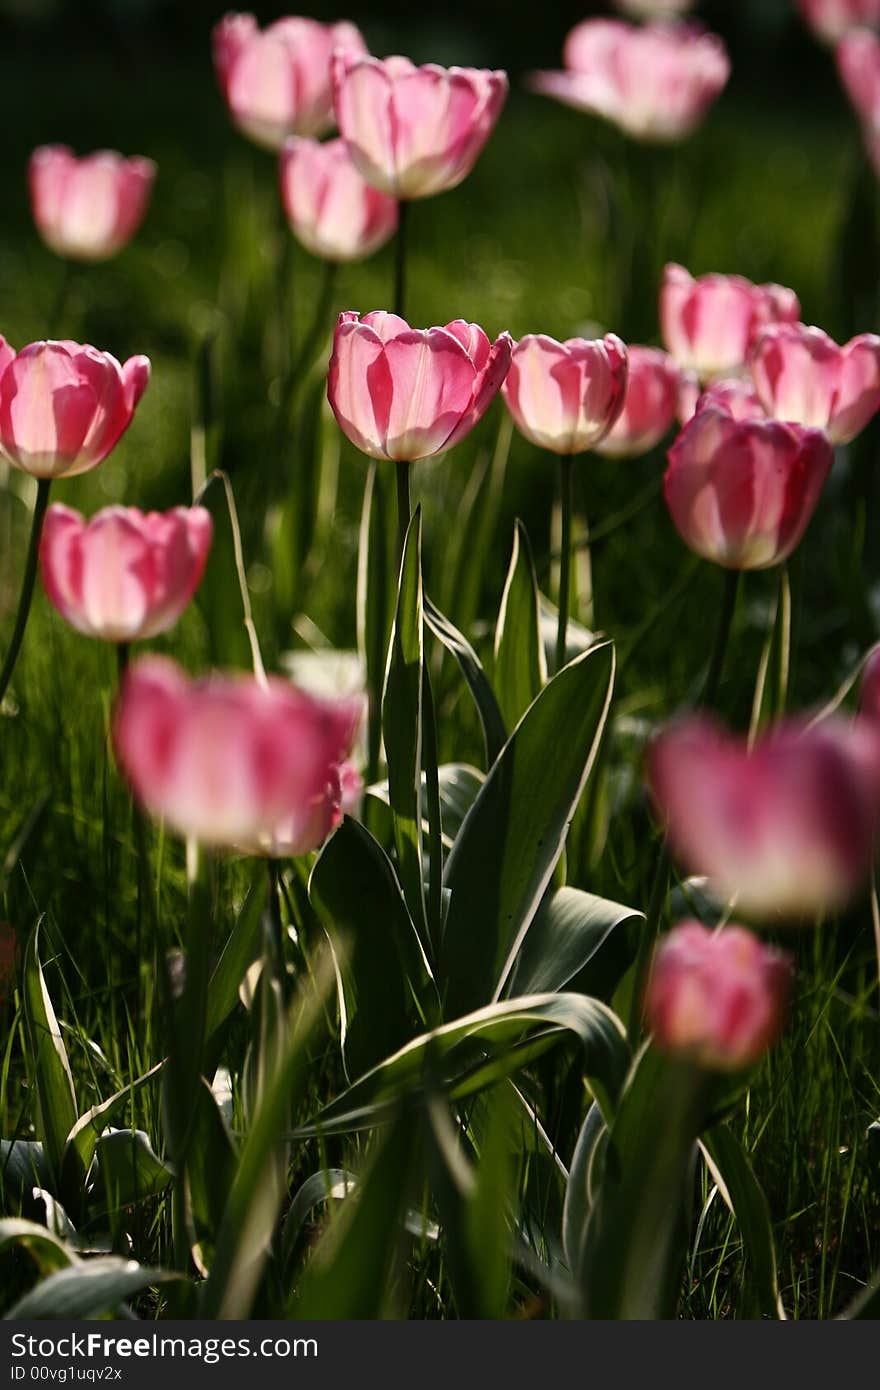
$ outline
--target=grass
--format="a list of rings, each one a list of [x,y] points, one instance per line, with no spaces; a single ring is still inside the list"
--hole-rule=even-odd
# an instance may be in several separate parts
[[[26,101],[29,78],[5,58],[1,67],[7,104],[18,113],[2,169],[12,190],[0,230],[0,327],[15,347],[45,334],[61,267],[37,242],[26,210],[22,171],[30,148],[60,135],[84,149],[107,142],[106,110],[113,110],[113,143],[155,157],[161,170],[146,229],[115,263],[76,274],[57,331],[124,355],[147,351],[155,373],[131,431],[105,466],[53,493],[87,513],[116,499],[150,508],[188,501],[198,351],[213,342],[207,409],[209,462],[229,471],[241,514],[249,586],[267,665],[310,643],[355,646],[354,590],[364,465],[325,418],[317,433],[323,480],[316,542],[278,597],[273,530],[301,504],[304,450],[275,436],[277,203],[272,159],[250,150],[230,131],[207,71],[166,62],[157,94],[154,72],[80,68],[75,108]],[[145,1071],[160,1055],[149,1021],[154,947],[138,882],[131,809],[108,752],[107,725],[115,682],[115,653],[75,635],[39,593],[0,730],[0,915],[25,934],[44,913],[44,961],[83,1102],[90,1103]],[[515,91],[498,133],[472,176],[458,191],[413,208],[410,319],[424,325],[464,315],[492,332],[574,334],[597,327],[656,341],[655,303],[627,298],[616,175],[627,168],[631,216],[644,206],[643,170],[615,137],[587,120]],[[880,1170],[865,1133],[880,1112],[880,1010],[869,908],[861,901],[841,923],[788,942],[798,956],[798,990],[790,1029],[738,1108],[736,1122],[768,1197],[779,1251],[783,1301],[793,1317],[827,1317],[841,1310],[880,1259]],[[640,758],[646,734],[687,699],[708,655],[706,634],[720,598],[722,575],[690,561],[656,494],[662,455],[627,464],[586,460],[576,478],[580,508],[606,534],[593,551],[597,626],[614,637],[623,658],[601,796],[569,870],[574,882],[610,897],[644,906],[652,871]],[[694,143],[664,163],[657,185],[671,254],[694,270],[723,269],[795,287],[808,322],[848,330],[853,266],[845,235],[860,164],[855,130],[841,117],[754,109],[724,102]],[[494,451],[503,418],[497,405],[475,436],[444,461],[417,467],[414,488],[424,504],[427,588],[486,653],[517,516],[525,519],[546,589],[555,469],[516,437],[497,494],[493,533],[475,545],[467,499]],[[799,634],[791,704],[807,708],[829,697],[877,635],[877,431],[839,463],[794,575]],[[159,643],[192,669],[248,659],[220,503],[220,535],[202,598]],[[750,1281],[736,1229],[716,1198],[694,1239],[681,1312],[689,1318],[748,1316]],[[749,575],[721,698],[724,715],[744,726],[774,591],[774,576]],[[577,1068],[557,1052],[535,1072],[543,1116],[567,1162],[583,1113]],[[0,634],[9,631],[23,558],[28,481],[14,476],[0,496]],[[0,1088],[0,1135],[29,1135],[33,1117],[23,1071],[21,1020],[8,1000]],[[409,1294],[399,1291],[397,1307],[415,1316],[448,1316],[455,1307],[445,1262],[426,1241],[410,1253]],[[439,684],[441,760],[479,757],[476,726],[448,663]],[[179,936],[186,908],[182,846],[156,833],[150,858],[162,915]],[[166,1202],[142,1204],[135,1222],[111,1220],[110,1244],[120,1249],[127,1229],[139,1259],[171,1259]],[[391,252],[341,273],[334,308],[384,306],[391,296]],[[301,1109],[304,1117],[344,1085],[333,1021],[314,1050]],[[297,252],[292,286],[300,341],[319,287],[319,267]],[[243,898],[253,868],[223,862],[217,894],[222,930]],[[335,1140],[325,1154],[313,1143],[295,1153],[291,1190],[325,1161],[342,1164],[347,1149]],[[243,1123],[241,1080],[248,1034],[239,1022],[228,1041],[234,1115]],[[524,1317],[548,1312],[532,1278],[516,1276],[509,1307]],[[132,1099],[131,1120],[159,1142],[158,1100],[149,1087]],[[31,1275],[6,1258],[0,1276],[16,1292]],[[52,91],[70,90],[50,62],[41,79]]]

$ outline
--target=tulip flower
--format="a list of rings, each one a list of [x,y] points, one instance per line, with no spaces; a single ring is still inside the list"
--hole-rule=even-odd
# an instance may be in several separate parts
[[[635,140],[670,144],[682,140],[695,129],[727,83],[731,68],[722,40],[693,26],[656,24],[638,28],[616,20],[588,19],[575,26],[565,42],[563,71],[534,73],[530,84],[534,90],[614,123]]]
[[[626,389],[622,411],[608,434],[594,446],[597,453],[614,457],[637,457],[650,451],[665,435],[675,419],[678,409],[681,380],[679,371],[673,359],[660,349],[629,345],[627,352],[628,364]]]
[[[770,327],[761,333],[752,350],[750,364],[756,392],[769,416],[825,430],[834,444],[848,443],[864,428],[880,407],[880,336],[863,333],[841,348],[820,329],[799,324],[784,324]]]
[[[757,286],[743,277],[711,274],[694,279],[685,268],[671,263],[666,267],[660,294],[660,320],[664,345],[684,371],[692,371],[704,382],[720,377],[735,376],[744,370],[752,344],[761,328],[775,322],[798,321],[801,306],[793,291],[776,285]]]
[[[724,410],[736,420],[766,420],[767,415],[751,381],[738,378],[729,378],[714,382],[699,396],[693,414],[711,406],[715,406]]]
[[[326,24],[305,17],[285,17],[260,30],[254,15],[232,13],[219,22],[213,30],[213,53],[216,75],[233,120],[239,129],[259,146],[280,151],[285,139],[292,135],[315,136],[325,132],[334,124],[330,66],[335,49],[364,54],[367,47],[358,29],[349,22]]]
[[[172,626],[189,603],[204,574],[212,536],[211,514],[202,507],[177,507],[166,513],[143,513],[134,508],[111,506],[99,512],[88,522],[77,512],[57,503],[47,510],[40,545],[40,563],[44,587],[53,605],[72,626],[86,635],[121,644],[152,637]]]
[[[775,727],[749,747],[746,739],[733,736],[706,717],[694,716],[661,732],[649,752],[648,781],[673,852],[691,874],[707,875],[714,892],[722,899],[735,897],[737,909],[760,917],[815,918],[842,907],[867,877],[875,851],[880,800],[880,734],[867,719],[854,724],[831,718],[809,727],[791,720]]]
[[[678,924],[657,946],[645,998],[647,1022],[658,1048],[686,1059],[703,1069],[725,1072],[740,1071],[759,1060],[781,1033],[786,1016],[792,973],[790,958],[766,945],[744,927],[731,924],[716,932],[693,920]]]
[[[461,440],[482,417],[506,376],[511,356],[511,339],[503,332],[492,344],[479,326],[458,319],[444,326],[413,330],[401,317],[378,310],[362,316],[347,310],[338,319],[328,374],[328,399],[342,431],[361,451],[374,458],[410,462],[443,453]]]
[[[674,523],[685,543],[701,556],[731,570],[765,569],[785,560],[797,546],[811,518],[833,460],[833,449],[824,432],[769,420],[735,419],[728,409],[714,404],[699,411],[678,437],[668,454],[669,463],[664,480],[664,495]]]
[[[329,701],[310,696],[278,677],[261,684],[251,676],[215,674],[193,681],[168,659],[147,656],[132,665],[123,678],[114,716],[113,737],[118,761],[139,802],[154,816],[164,817],[175,830],[206,845],[275,855],[281,834],[293,853],[316,847],[332,828],[341,795],[339,767],[349,752],[362,711],[360,699]]]
[[[91,470],[109,454],[129,425],[149,379],[150,363],[145,356],[132,357],[122,365],[109,353],[67,341],[37,341],[16,352],[0,337],[0,452],[13,466],[40,479],[69,477]]]
[[[863,26],[880,25],[880,0],[796,0],[805,21],[822,41],[833,46],[852,30]]]
[[[626,346],[612,333],[599,340],[572,339],[561,343],[545,335],[527,335],[514,346],[502,394],[518,429],[531,442],[554,453],[569,456],[594,448],[607,436],[623,410],[626,395],[628,358]]]
[[[28,181],[32,212],[37,229],[45,242],[58,255],[74,260],[97,262],[112,258],[127,245],[139,228],[146,214],[156,170],[153,161],[141,157],[127,158],[113,151],[101,151],[78,159],[66,145],[38,147],[31,156],[28,167]]]
[[[444,68],[432,63],[418,68],[405,57],[393,56],[383,60],[338,52],[333,59],[334,106],[339,130],[359,171],[371,185],[396,199],[410,200],[434,195],[456,187],[470,173],[496,123],[507,94],[508,84],[505,72],[456,67]]]
[[[339,139],[322,143],[309,139],[293,138],[286,142],[281,154],[280,171],[282,201],[292,231],[310,253],[331,262],[348,262],[369,256],[387,242],[398,226],[398,206],[395,200],[375,189],[364,180],[352,161],[345,142]]]
[[[880,126],[880,37],[867,29],[858,29],[846,35],[836,47],[836,60],[841,80],[856,112],[867,129],[872,130]]]
[[[289,858],[308,853],[319,847],[340,824],[344,815],[355,815],[360,807],[364,789],[363,779],[348,760],[331,769],[325,789],[306,815],[300,813],[287,817],[272,830],[269,840],[259,847],[252,847],[251,852],[262,853],[271,858]]]

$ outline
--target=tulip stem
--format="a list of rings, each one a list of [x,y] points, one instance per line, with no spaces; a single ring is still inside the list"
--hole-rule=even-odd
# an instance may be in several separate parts
[[[555,668],[557,672],[562,669],[566,658],[571,574],[571,542],[573,495],[573,458],[568,455],[561,455],[560,460],[561,531],[558,619]]]
[[[741,576],[739,570],[727,570],[725,574],[725,583],[715,643],[701,699],[704,704],[712,707],[716,703],[735,614]]]
[[[411,517],[410,480],[411,464],[407,461],[397,460],[396,467],[398,522],[398,559],[402,561],[407,531]]]
[[[2,703],[14,669],[23,638],[31,605],[37,569],[39,545],[45,513],[48,503],[51,479],[39,478],[37,495],[32,520],[28,549],[14,629],[0,675],[0,703]]]
[[[278,861],[271,857],[266,860],[268,884],[267,901],[268,920],[271,939],[270,948],[275,957],[277,978],[284,993],[286,981],[284,939],[284,932],[281,914],[280,893],[280,877]]]
[[[399,201],[398,227],[395,242],[394,279],[394,313],[402,318],[406,318],[406,263],[407,245],[408,201]]]

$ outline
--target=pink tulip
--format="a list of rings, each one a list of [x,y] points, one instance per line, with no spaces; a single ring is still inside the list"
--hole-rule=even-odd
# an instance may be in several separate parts
[[[127,245],[143,222],[157,169],[153,161],[140,157],[128,159],[113,151],[101,151],[78,159],[67,146],[41,146],[31,155],[28,167],[28,180],[33,217],[39,233],[50,248],[61,256],[81,261],[101,261],[113,257]]]
[[[880,733],[867,721],[825,720],[811,727],[791,721],[775,727],[752,746],[705,718],[696,715],[662,732],[650,750],[648,767],[651,790],[674,853],[691,873],[708,876],[714,892],[723,900],[736,896],[736,908],[762,917],[814,918],[842,907],[867,877],[875,850],[880,794]]]
[[[291,229],[306,249],[314,255],[333,262],[347,262],[368,256],[385,244],[398,227],[398,206],[396,201],[375,189],[363,179],[351,159],[345,141],[338,139],[323,143],[293,137],[282,149],[280,169],[282,199]]]
[[[40,543],[40,563],[44,587],[53,605],[74,628],[88,636],[125,643],[152,637],[172,626],[186,607],[203,577],[212,536],[211,514],[202,507],[177,507],[166,513],[143,513],[134,508],[111,506],[99,512],[88,522],[76,511],[57,503],[47,510]]]
[[[880,125],[880,37],[867,29],[858,29],[846,35],[836,47],[836,59],[840,77],[856,112],[868,130],[876,130]]]
[[[341,796],[339,766],[350,749],[362,711],[360,699],[329,701],[310,696],[278,677],[262,685],[250,676],[214,674],[194,682],[168,659],[148,656],[133,664],[124,678],[114,717],[114,742],[118,761],[138,799],[153,816],[163,817],[181,834],[210,845],[271,854],[279,849],[280,837],[298,853],[315,847],[330,832]]]
[[[822,41],[831,45],[835,44],[853,29],[863,26],[880,25],[880,0],[798,0],[798,5],[804,19]]]
[[[880,337],[872,334],[860,335],[841,348],[820,329],[799,324],[782,324],[766,329],[757,340],[751,353],[751,370],[756,392],[768,414],[774,417],[825,430],[835,444],[848,443],[864,428],[880,407]]]
[[[561,343],[545,335],[527,335],[515,345],[502,393],[519,431],[533,443],[560,455],[574,455],[593,448],[605,438],[619,417],[624,406],[627,384],[628,350],[617,336],[610,334],[599,340],[572,339]]]
[[[337,53],[333,65],[335,111],[339,129],[360,172],[372,186],[393,197],[408,200],[437,194],[456,187],[471,171],[495,125],[506,98],[508,86],[505,72],[456,67],[444,68],[432,63],[418,68],[407,59],[396,55],[383,60]]]
[[[700,411],[680,434],[668,454],[669,463],[664,480],[665,499],[675,525],[685,543],[698,554],[726,568],[746,570],[769,568],[788,557],[798,544],[812,516],[833,459],[833,448],[823,432],[769,420],[736,420],[727,408],[712,405]]]
[[[766,420],[767,415],[751,382],[744,379],[732,378],[715,381],[700,395],[693,413],[695,414],[708,407],[715,406],[726,411],[736,420]]]
[[[796,321],[800,315],[800,304],[793,291],[776,285],[757,286],[743,277],[713,274],[694,279],[686,269],[676,264],[666,265],[660,296],[660,318],[664,345],[684,371],[692,371],[703,381],[739,374],[744,370],[750,348],[759,330],[770,323]]]
[[[145,356],[130,357],[123,366],[109,353],[68,341],[41,341],[28,345],[16,354],[0,336],[0,454],[14,466],[39,478],[69,477],[91,470],[109,454],[129,425],[149,379],[150,363]]]
[[[659,1049],[682,1056],[704,1069],[727,1072],[741,1070],[755,1063],[775,1041],[784,1026],[793,971],[789,957],[763,944],[752,932],[739,925],[729,925],[719,932],[710,930],[697,921],[685,921],[673,928],[657,947],[646,994],[646,1020]]]
[[[279,150],[287,137],[294,135],[314,136],[322,134],[333,125],[331,58],[336,49],[364,54],[367,47],[357,27],[347,22],[324,24],[310,18],[287,17],[274,22],[261,31],[253,14],[228,14],[213,30],[213,52],[216,74],[234,122],[245,135],[264,148]]]
[[[400,316],[376,310],[362,317],[349,310],[339,315],[328,373],[328,400],[340,426],[352,443],[371,457],[410,462],[445,452],[464,437],[484,414],[507,372],[511,355],[511,339],[505,332],[492,344],[479,326],[461,320],[423,330],[412,329]]]
[[[637,457],[648,452],[658,444],[675,420],[679,403],[680,373],[672,358],[660,349],[630,345],[627,350],[628,365],[626,389],[623,408],[611,430],[595,447],[599,454],[616,457]]]
[[[564,71],[533,73],[531,88],[577,109],[595,114],[619,126],[627,135],[642,141],[669,143],[683,139],[695,129],[727,83],[731,66],[722,40],[691,25],[649,25],[639,28],[615,20],[587,19],[571,30],[564,48]]]
[[[288,858],[308,853],[320,846],[340,823],[344,815],[356,815],[360,807],[364,788],[363,780],[350,762],[345,761],[331,769],[324,792],[305,815],[300,813],[287,817],[273,829],[269,841],[260,846],[259,851],[273,858]]]

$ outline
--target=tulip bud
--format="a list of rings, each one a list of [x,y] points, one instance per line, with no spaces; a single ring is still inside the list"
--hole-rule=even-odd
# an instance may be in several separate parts
[[[880,336],[863,333],[841,348],[820,329],[799,324],[780,324],[763,330],[752,349],[750,365],[756,392],[768,415],[826,431],[834,444],[848,443],[863,430],[880,406]]]
[[[796,0],[803,17],[819,39],[833,46],[850,31],[861,26],[880,26],[880,0]]]
[[[334,104],[338,126],[356,166],[371,185],[392,197],[408,200],[434,195],[456,187],[471,172],[495,125],[507,95],[508,84],[505,72],[456,67],[447,69],[432,63],[418,68],[405,57],[393,56],[383,60],[338,52],[333,59]]]
[[[209,845],[270,854],[283,852],[300,853],[316,847],[334,826],[341,797],[339,765],[346,759],[362,714],[361,699],[328,701],[309,696],[278,677],[261,684],[249,676],[216,674],[192,682],[172,661],[148,656],[131,666],[124,678],[114,716],[113,737],[118,761],[138,800],[152,815],[164,817],[179,833]]]
[[[705,717],[694,716],[662,731],[650,749],[648,763],[649,785],[672,850],[690,873],[708,876],[713,891],[722,901],[733,898],[738,909],[757,916],[812,920],[841,908],[867,878],[875,851],[880,800],[880,735],[870,722],[828,719],[809,727],[790,720],[757,739],[752,747]]]
[[[823,432],[767,420],[735,419],[727,408],[711,405],[698,411],[668,452],[669,465],[664,478],[664,496],[673,521],[684,542],[699,555],[729,569],[749,570],[769,568],[787,558],[798,545],[814,512],[833,459],[833,448]]]
[[[357,27],[347,22],[324,24],[310,18],[286,16],[261,30],[252,14],[228,14],[213,30],[213,52],[216,74],[231,115],[238,128],[258,145],[279,151],[286,138],[293,135],[316,136],[328,131],[333,122],[330,62],[335,50],[364,54],[367,47]]]
[[[492,344],[479,326],[458,319],[444,326],[417,331],[396,315],[377,310],[362,317],[347,310],[338,318],[328,376],[328,398],[339,425],[353,444],[371,457],[410,462],[445,452],[462,439],[484,414],[506,374],[510,362],[511,340],[505,332]]]
[[[693,26],[656,24],[637,28],[615,20],[587,19],[575,27],[566,39],[563,71],[534,73],[530,83],[533,89],[578,109],[595,114],[619,126],[628,136],[648,142],[671,143],[683,139],[694,130],[727,83],[731,66],[722,40]]]
[[[43,341],[30,344],[16,354],[0,336],[0,453],[15,467],[42,479],[74,476],[97,466],[111,451],[128,427],[149,379],[150,364],[146,356],[131,357],[123,366],[109,353],[67,341]]]
[[[65,145],[39,147],[31,156],[28,168],[28,180],[33,217],[39,233],[48,246],[59,255],[75,260],[102,261],[113,257],[127,245],[140,226],[146,213],[157,167],[152,161],[139,157],[127,159],[113,151],[101,151],[79,159]]]
[[[683,370],[695,372],[702,381],[740,374],[745,369],[750,348],[761,328],[771,323],[798,320],[800,313],[799,301],[793,291],[774,285],[757,286],[743,277],[711,274],[695,279],[681,265],[666,265],[660,296],[660,319],[664,344]]]
[[[658,444],[674,422],[678,410],[681,379],[679,371],[673,359],[660,349],[630,345],[627,350],[627,383],[622,411],[608,434],[595,447],[597,453],[614,457],[638,457],[648,452]]]
[[[695,407],[694,414],[713,406],[725,411],[735,420],[767,420],[767,415],[751,382],[743,379],[733,378],[720,380],[707,387],[700,396]]]
[[[366,183],[352,161],[344,140],[323,142],[293,138],[282,149],[280,168],[282,200],[291,229],[309,252],[328,261],[345,262],[367,257],[386,243],[396,230],[398,222],[398,205],[395,201]]]
[[[623,409],[627,384],[627,349],[620,339],[611,333],[600,340],[572,339],[561,343],[545,335],[527,335],[514,346],[502,394],[519,431],[539,447],[561,455],[574,455],[595,447],[608,434]]]
[[[212,536],[211,514],[202,507],[177,507],[166,513],[143,513],[134,508],[115,506],[100,511],[88,522],[76,511],[57,503],[47,510],[40,542],[40,563],[44,587],[53,605],[74,628],[87,635],[109,641],[126,643],[152,637],[174,625],[202,580]]]
[[[658,1048],[679,1055],[708,1070],[724,1072],[740,1071],[756,1062],[776,1040],[782,1030],[787,1010],[792,971],[789,957],[764,945],[753,933],[741,926],[729,925],[718,931],[710,930],[697,921],[685,921],[674,928],[657,947],[645,999],[647,1022]]]

